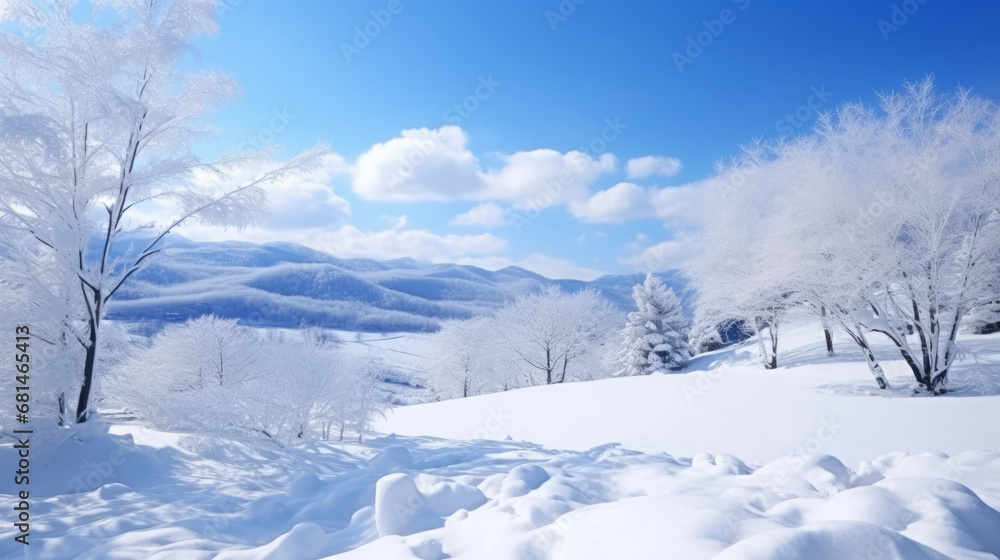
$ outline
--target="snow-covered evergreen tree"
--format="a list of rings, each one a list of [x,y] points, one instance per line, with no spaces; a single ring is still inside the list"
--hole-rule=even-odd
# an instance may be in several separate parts
[[[623,332],[624,339],[619,358],[624,367],[622,375],[636,375],[680,369],[695,354],[689,343],[690,329],[689,321],[683,316],[680,301],[672,291],[665,286],[659,278],[649,273],[642,284],[637,284],[633,289],[633,296],[638,310],[629,314],[627,326]]]

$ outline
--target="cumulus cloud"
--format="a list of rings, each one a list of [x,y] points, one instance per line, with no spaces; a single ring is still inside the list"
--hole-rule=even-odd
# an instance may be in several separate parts
[[[399,137],[374,145],[357,159],[351,170],[353,190],[361,197],[370,200],[406,202],[419,201],[476,200],[503,200],[513,202],[516,207],[547,207],[586,196],[587,190],[601,175],[615,170],[617,162],[612,154],[603,154],[596,159],[582,152],[574,150],[564,153],[549,149],[538,149],[501,155],[499,168],[485,168],[467,146],[469,137],[460,127],[448,125],[437,129],[420,128],[404,130]]]
[[[421,128],[404,130],[400,136],[383,143],[374,144],[369,150],[358,157],[352,169],[352,188],[360,197],[371,200],[409,202],[422,200],[441,201],[476,198],[486,190],[478,160],[467,148],[468,137],[462,129],[456,126],[445,126],[438,129]]]
[[[651,156],[645,156],[628,160],[626,167],[626,171],[629,178],[636,179],[644,178],[653,175],[658,175],[666,177],[670,177],[675,175],[682,169],[682,164],[680,160],[673,157]]]
[[[347,174],[349,167],[343,158],[336,154],[327,154],[314,169],[283,182],[266,186],[269,216],[263,225],[265,229],[275,231],[286,229],[306,229],[314,227],[338,226],[352,217],[352,210],[349,202],[337,194],[330,184],[336,176]],[[250,182],[264,173],[280,167],[282,162],[272,161],[261,166],[246,166],[226,170],[225,176],[199,169],[192,173],[185,186],[204,193],[220,193]],[[157,199],[137,206],[131,213],[133,227],[150,223],[162,226],[167,225],[181,213],[180,207],[173,201]],[[179,233],[190,235],[200,234],[212,238],[227,238],[226,229],[201,225],[194,220],[185,223]]]
[[[650,193],[644,188],[632,183],[622,182],[607,189],[596,192],[583,202],[570,205],[570,210],[574,217],[590,222],[612,222],[619,223],[638,219],[654,217],[656,213],[650,204]]]
[[[652,243],[648,236],[639,233],[634,240],[625,246],[625,254],[618,260],[621,264],[632,267],[638,271],[649,272],[658,272],[666,270],[682,268],[690,258],[694,256],[696,248],[694,244],[685,238],[667,240],[656,243]]]
[[[449,226],[474,226],[483,227],[488,229],[494,227],[499,226],[504,224],[506,220],[503,208],[496,204],[491,202],[486,202],[475,206],[468,211],[457,215],[449,222]]]
[[[704,222],[707,216],[706,201],[712,197],[717,185],[716,180],[708,179],[678,186],[649,190],[649,203],[654,210],[655,216],[666,224],[672,226],[698,225]]]
[[[617,162],[612,154],[603,154],[595,160],[588,155],[574,150],[565,154],[549,149],[540,149],[503,156],[503,165],[500,169],[488,171],[484,176],[488,188],[486,197],[512,201],[517,208],[545,208],[561,203],[580,199],[586,196],[588,189],[601,175],[614,171]]]
[[[677,186],[644,188],[629,182],[619,183],[607,189],[595,192],[587,200],[569,205],[570,212],[578,219],[588,222],[622,223],[634,220],[654,218],[672,226],[698,225],[705,219],[708,201],[720,187],[718,179],[708,179]]]

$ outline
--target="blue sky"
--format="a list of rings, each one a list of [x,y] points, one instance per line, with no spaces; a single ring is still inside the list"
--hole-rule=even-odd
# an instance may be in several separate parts
[[[198,147],[207,156],[273,138],[289,156],[324,139],[339,156],[300,193],[276,192],[275,217],[264,229],[243,235],[190,229],[192,236],[287,240],[313,245],[339,256],[410,257],[496,267],[517,263],[548,275],[582,277],[678,265],[684,254],[672,241],[678,232],[694,230],[706,211],[701,193],[716,161],[727,158],[753,138],[808,131],[815,113],[851,100],[875,101],[875,94],[934,73],[942,90],[961,85],[1000,100],[1000,36],[994,28],[1000,7],[993,1],[794,1],[730,0],[651,2],[600,2],[593,0],[439,2],[416,0],[329,2],[228,0],[221,12],[222,36],[197,41],[201,56],[190,64],[231,72],[244,89],[244,99],[212,116],[218,137]],[[642,258],[659,243],[661,259]]]

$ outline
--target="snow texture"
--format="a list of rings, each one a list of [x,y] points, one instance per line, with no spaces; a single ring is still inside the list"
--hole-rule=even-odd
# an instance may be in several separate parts
[[[31,557],[50,559],[158,558],[225,559],[404,559],[707,558],[739,559],[842,558],[979,559],[1000,555],[1000,451],[990,430],[969,428],[995,425],[998,396],[957,390],[941,397],[853,390],[868,385],[863,360],[847,353],[828,358],[817,328],[790,332],[784,369],[765,372],[755,365],[754,343],[695,359],[681,375],[655,375],[533,388],[403,408],[381,425],[382,432],[404,428],[433,435],[384,435],[364,445],[313,443],[283,448],[259,439],[216,438],[153,430],[138,425],[89,423],[68,431],[39,426],[40,432],[61,438],[33,463],[33,514]],[[961,341],[980,350],[980,363],[996,363],[997,334]],[[20,557],[22,553],[6,526],[0,536],[0,557]],[[931,414],[942,420],[915,437],[908,425]],[[698,383],[702,394],[685,405],[685,385]],[[768,391],[747,392],[765,374],[769,379]],[[9,443],[0,447],[1,459],[9,464],[15,451]],[[896,363],[887,362],[889,374],[907,375]],[[1,479],[0,493],[11,494],[12,480]]]

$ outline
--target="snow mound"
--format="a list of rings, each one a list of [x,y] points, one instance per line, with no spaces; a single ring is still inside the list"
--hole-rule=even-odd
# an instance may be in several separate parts
[[[324,551],[330,547],[331,542],[321,527],[313,523],[301,523],[294,526],[290,531],[264,546],[249,550],[233,551],[227,551],[216,556],[214,560],[297,560],[305,558],[316,558],[322,555]]]
[[[781,530],[755,536],[747,539],[715,556],[715,560],[793,560],[807,558],[811,560],[843,560],[847,558],[897,558],[909,560],[949,560],[948,556],[891,531],[869,524],[853,522],[833,522],[800,530]]]
[[[584,451],[560,451],[517,441],[461,441],[395,436],[371,441],[367,446],[311,444],[308,450],[217,440],[210,459],[188,454],[167,444],[180,438],[138,430],[135,437],[156,439],[159,449],[129,443],[126,437],[90,427],[79,442],[61,449],[72,458],[132,445],[142,457],[186,458],[170,465],[169,476],[154,482],[123,473],[124,482],[107,480],[94,490],[35,500],[38,524],[33,526],[32,553],[50,560],[85,558],[179,558],[235,560],[392,559],[500,559],[717,558],[767,560],[829,558],[981,559],[1000,555],[1000,450],[956,455],[891,453],[862,463],[856,472],[829,454],[791,454],[755,468],[727,454],[698,453],[690,458],[645,454],[608,444]],[[0,558],[19,552],[7,528],[0,536]]]
[[[137,489],[147,488],[167,481],[175,459],[173,452],[153,450],[144,446],[136,446],[129,435],[116,436],[108,433],[109,426],[97,420],[69,428],[59,428],[54,425],[37,426],[28,438],[32,453],[30,490],[33,496],[44,497],[75,493],[87,493],[100,489],[102,499],[110,499]],[[18,450],[10,446],[0,446],[0,463],[16,466]],[[17,489],[13,476],[0,478],[0,494],[14,494]]]
[[[376,482],[374,504],[376,525],[379,535],[405,535],[436,528],[443,527],[450,516],[456,512],[473,510],[481,506],[487,501],[485,496],[478,488],[452,481],[435,482],[426,492],[421,492],[413,478],[405,473],[395,473],[383,477]]]

